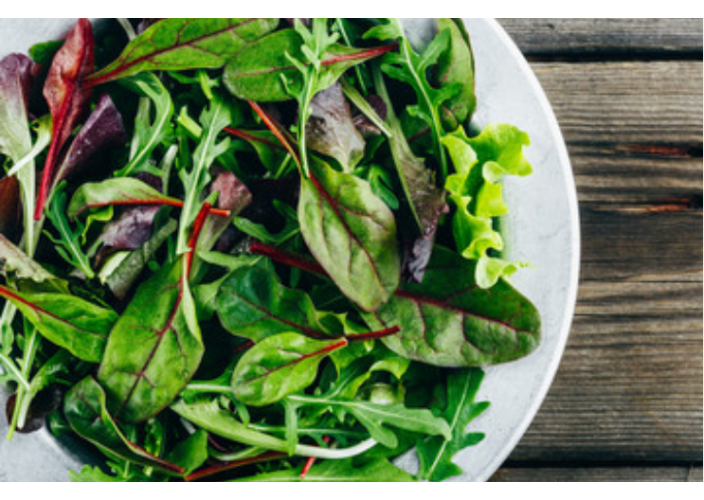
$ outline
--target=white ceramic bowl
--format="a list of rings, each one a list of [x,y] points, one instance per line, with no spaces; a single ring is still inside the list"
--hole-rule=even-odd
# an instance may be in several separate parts
[[[534,74],[516,46],[496,21],[485,19],[465,19],[475,52],[478,108],[474,121],[478,127],[497,122],[514,124],[530,134],[532,144],[525,153],[536,170],[532,176],[522,179],[507,179],[505,190],[510,212],[503,224],[509,258],[530,261],[534,267],[519,272],[512,281],[540,310],[543,323],[543,340],[539,348],[527,358],[488,369],[477,399],[491,401],[491,408],[469,425],[471,429],[486,433],[486,438],[480,444],[457,455],[456,460],[466,472],[454,481],[485,481],[495,472],[517,444],[534,417],[548,390],[561,358],[568,335],[575,305],[579,268],[579,228],[576,193],[572,171],[562,136],[550,105]],[[60,481],[68,479],[67,470],[80,468],[81,453],[75,442],[59,443],[46,431],[28,435],[17,435],[12,443],[5,442],[6,422],[0,417],[0,481]],[[14,51],[25,51],[34,43],[60,37],[72,23],[72,19],[0,19],[0,57]],[[404,19],[408,32],[419,40],[427,39],[434,30],[433,19]],[[417,462],[412,453],[399,459],[399,464],[412,471],[417,470]]]

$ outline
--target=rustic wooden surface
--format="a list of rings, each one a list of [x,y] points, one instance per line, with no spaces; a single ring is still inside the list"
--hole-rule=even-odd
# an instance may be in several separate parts
[[[503,468],[493,478],[497,481],[656,481],[702,481],[702,144],[702,19],[604,19],[600,20],[506,19],[500,21],[528,57],[555,110],[570,152],[578,188],[583,243],[582,274],[575,320],[565,355],[551,391],[529,431]]]

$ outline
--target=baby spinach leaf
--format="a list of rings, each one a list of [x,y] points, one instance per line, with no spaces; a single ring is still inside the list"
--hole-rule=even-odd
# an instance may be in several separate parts
[[[128,164],[114,174],[119,177],[127,176],[142,169],[158,146],[168,138],[171,131],[170,123],[174,113],[174,105],[169,93],[156,75],[149,73],[144,73],[124,80],[123,84],[141,96],[138,111],[136,117]],[[152,104],[154,108],[154,115],[152,118]]]
[[[317,93],[310,102],[310,114],[306,126],[306,134],[309,148],[322,154],[335,158],[340,164],[345,172],[350,172],[362,158],[364,154],[365,142],[353,123],[349,106],[338,83],[333,85]]]
[[[151,26],[129,43],[117,60],[87,78],[86,83],[93,86],[129,76],[145,71],[181,71],[193,69],[210,69],[222,67],[229,58],[250,43],[276,28],[279,22],[278,18],[172,18],[163,20]]]
[[[166,265],[155,275],[138,288],[134,297],[111,331],[97,378],[105,389],[110,407],[116,417],[125,422],[138,422],[148,419],[166,407],[183,388],[194,374],[200,362],[204,350],[185,271],[188,259],[188,253],[170,265]]]
[[[299,469],[292,469],[263,473],[234,480],[234,482],[410,482],[414,481],[413,476],[392,464],[387,459],[378,458],[357,464],[354,459],[324,461],[312,466],[303,478]]]
[[[372,191],[367,182],[348,174],[338,172],[324,164],[313,170],[311,178],[302,181],[298,211],[302,234],[309,250],[345,295],[366,311],[374,310],[387,301],[399,284],[400,263],[396,238],[396,223],[392,212]]]
[[[64,413],[73,430],[84,439],[89,441],[108,454],[136,464],[157,468],[170,474],[180,475],[184,472],[183,468],[149,453],[129,440],[121,430],[107,409],[105,393],[103,389],[93,377],[87,377],[73,387],[67,394],[64,400]]]
[[[515,127],[507,125],[489,125],[479,136],[469,139],[461,129],[443,138],[443,144],[447,147],[457,172],[447,177],[446,188],[450,193],[450,197],[457,207],[453,220],[453,232],[458,250],[465,258],[477,261],[476,280],[481,287],[489,288],[502,277],[508,277],[523,264],[510,262],[488,255],[489,250],[503,250],[503,240],[499,232],[494,229],[493,219],[507,213],[508,209],[502,198],[502,185],[498,182],[506,175],[528,176],[533,170],[523,154],[523,147],[529,144],[528,136]]]
[[[125,178],[114,178],[96,183],[85,183],[78,188],[72,198],[67,210],[69,217],[74,218],[87,210],[112,206],[131,206],[142,205],[146,206],[153,205],[161,206],[165,205],[179,207],[183,205],[180,200],[166,196],[139,179],[123,177]]]
[[[101,360],[108,334],[117,319],[117,315],[111,310],[100,307],[77,297],[68,294],[50,293],[20,293],[0,285],[0,296],[12,303],[37,330],[44,337],[51,342],[70,351],[73,355],[86,361],[96,363]]]
[[[500,281],[490,289],[482,289],[475,281],[475,264],[442,247],[436,246],[422,284],[404,284],[388,303],[372,314],[365,315],[370,327],[377,328],[397,324],[401,327],[401,334],[384,338],[384,343],[393,351],[407,358],[438,366],[451,367],[485,366],[518,359],[532,352],[540,342],[540,317],[532,303],[504,281]]]
[[[83,119],[90,109],[91,90],[83,85],[84,79],[93,69],[94,59],[94,43],[91,23],[87,19],[81,18],[68,35],[64,44],[55,56],[44,86],[44,95],[51,111],[52,119],[52,140],[47,156],[38,194],[34,218],[39,221],[43,216],[45,203],[50,196],[50,191],[55,182],[56,168],[63,148],[78,123]]]
[[[225,329],[234,334],[259,342],[272,335],[289,332],[295,332],[314,338],[327,338],[325,330],[321,324],[315,307],[309,296],[301,290],[287,288],[279,283],[273,270],[256,267],[244,267],[233,272],[221,286],[217,299],[217,309],[219,318]]]
[[[235,397],[246,405],[255,406],[263,406],[277,402],[289,395],[300,391],[312,384],[316,377],[319,363],[332,352],[346,347],[348,343],[346,339],[341,339],[326,341],[311,339],[295,333],[282,333],[264,339],[246,352],[235,367],[232,379],[232,387]]]
[[[483,438],[485,434],[466,431],[468,424],[489,406],[486,402],[476,403],[474,399],[483,378],[483,372],[479,370],[465,370],[458,372],[454,372],[448,376],[447,383],[446,405],[441,415],[450,425],[452,436],[450,440],[437,436],[430,436],[417,443],[417,448],[420,466],[419,478],[432,481],[440,481],[462,474],[462,469],[452,461],[454,455],[465,448],[478,444]]]
[[[225,68],[224,83],[228,90],[237,97],[258,102],[273,102],[290,100],[292,95],[301,92],[303,85],[303,77],[291,59],[306,61],[302,48],[304,41],[300,34],[294,29],[285,29],[268,35],[238,52]],[[383,54],[394,49],[393,45],[368,49],[357,49],[333,43],[322,57],[318,90],[322,90],[333,84],[347,69]]]

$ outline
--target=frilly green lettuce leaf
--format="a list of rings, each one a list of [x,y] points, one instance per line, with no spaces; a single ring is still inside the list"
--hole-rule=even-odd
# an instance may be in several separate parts
[[[481,134],[472,138],[467,137],[462,128],[444,137],[443,141],[457,172],[448,176],[445,187],[457,209],[452,222],[454,235],[458,251],[463,257],[477,262],[475,280],[483,288],[491,288],[501,277],[507,277],[526,264],[518,262],[510,262],[491,255],[491,251],[500,252],[504,249],[503,237],[494,227],[494,219],[508,213],[508,208],[503,199],[501,180],[508,175],[526,176],[532,173],[532,167],[523,154],[523,147],[531,144],[528,135],[514,126],[498,124],[487,126]]]

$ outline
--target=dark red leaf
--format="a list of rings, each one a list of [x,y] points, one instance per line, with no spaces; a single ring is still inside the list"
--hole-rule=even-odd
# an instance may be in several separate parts
[[[82,80],[94,70],[94,43],[91,24],[87,19],[81,18],[67,36],[65,43],[57,53],[50,68],[44,88],[44,94],[51,112],[53,129],[51,142],[39,190],[34,220],[40,220],[43,214],[45,204],[52,186],[57,163],[63,148],[74,129],[90,110],[91,89],[82,87]]]
[[[363,137],[367,138],[377,136],[381,134],[381,131],[369,118],[359,111],[355,111],[352,116],[352,118],[354,125]],[[380,118],[384,121],[386,120],[387,112],[387,107],[382,98],[376,95],[370,95],[365,97],[365,99]]]
[[[15,177],[5,177],[0,180],[0,233],[10,240],[16,242],[19,235],[19,231],[21,226],[21,212],[20,189],[18,181]]]
[[[104,95],[100,99],[96,107],[73,141],[56,172],[55,183],[97,164],[104,154],[112,148],[123,145],[127,138],[121,115],[108,95]]]

